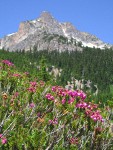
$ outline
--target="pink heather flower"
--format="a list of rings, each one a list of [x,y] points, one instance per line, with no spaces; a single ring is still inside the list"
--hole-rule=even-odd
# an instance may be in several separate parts
[[[105,122],[105,119],[101,119],[101,122]]]
[[[34,108],[35,106],[35,104],[33,102],[29,104],[29,106],[30,108]]]
[[[72,97],[76,97],[77,95],[77,91],[73,91],[72,96]]]
[[[84,107],[87,107],[88,104],[85,102],[83,102]]]
[[[72,90],[68,91],[68,95],[69,95],[74,98],[75,97],[77,96],[77,91],[70,91]]]
[[[72,95],[72,91],[70,89],[68,92],[68,95],[72,96],[70,95]]]
[[[34,87],[30,87],[26,89],[29,90],[27,91],[34,93],[36,92],[36,89]]]
[[[3,134],[0,134],[0,138],[2,138]]]
[[[92,104],[94,103],[89,102],[87,106],[88,109],[92,110],[96,109],[98,105],[96,104]]]
[[[2,60],[2,64],[3,63],[9,66],[14,66],[14,64],[8,60]]]
[[[7,140],[4,136],[1,140],[2,144],[6,144],[7,142]]]
[[[84,93],[82,93],[82,100],[86,99],[86,94]]]
[[[54,100],[54,98],[51,94],[50,99],[50,100]]]
[[[59,92],[63,90],[64,89],[60,86],[58,86],[57,89]]]
[[[86,97],[86,94],[82,91],[81,91],[77,93],[77,96],[81,98],[83,101]]]
[[[49,93],[47,93],[45,97],[49,100],[54,100],[54,96],[53,96]]]
[[[92,113],[92,111],[88,109],[85,111],[85,112],[87,116],[90,116]]]
[[[63,93],[62,89],[61,89],[57,91],[58,96],[62,96],[62,91]]]
[[[29,75],[29,72],[24,72],[25,75]]]
[[[19,93],[17,92],[15,92],[14,95],[15,98],[18,97]]]
[[[91,105],[89,105],[86,107],[90,109],[91,107]]]
[[[85,102],[79,102],[81,103],[77,103],[76,106],[78,108],[87,108],[87,105],[89,105]]]
[[[89,106],[91,110],[96,109],[98,105],[96,104],[92,104],[94,103],[89,102]]]
[[[56,118],[54,118],[53,122],[54,124],[58,124],[58,119]]]
[[[59,85],[56,90],[58,96],[65,96],[66,95],[65,91],[66,90],[61,87]]]
[[[34,87],[37,85],[37,82],[33,81],[35,82],[30,82],[30,85]]]
[[[68,104],[72,104],[74,102],[74,98],[71,98],[68,100]]]
[[[66,96],[67,93],[64,91],[62,91],[61,94],[61,96]]]
[[[78,144],[78,138],[70,138],[69,140],[71,144]]]
[[[66,100],[65,98],[63,99],[62,100],[62,104],[65,104]]]
[[[55,86],[53,86],[52,89],[53,92],[56,92],[57,87]]]
[[[49,120],[49,124],[53,124],[53,120]]]
[[[82,104],[81,103],[77,103],[76,106],[78,108],[80,108]]]
[[[21,75],[17,73],[13,74],[14,77],[20,77]]]
[[[37,116],[40,117],[41,115],[40,111],[39,113],[38,111]]]
[[[54,120],[49,120],[49,124],[53,124],[52,125],[58,124],[58,119],[56,118],[52,119]]]
[[[86,110],[86,114],[92,119],[95,121],[99,121],[103,122],[103,119],[99,111],[98,110],[93,112],[92,110]]]
[[[45,97],[48,99],[51,95],[50,93],[47,93]]]
[[[77,93],[77,97],[82,98],[82,94],[83,93],[79,92]]]

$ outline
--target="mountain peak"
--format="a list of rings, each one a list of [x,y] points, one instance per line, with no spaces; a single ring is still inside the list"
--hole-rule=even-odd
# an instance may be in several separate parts
[[[40,16],[39,19],[44,22],[48,22],[54,20],[53,16],[48,12],[47,11],[43,11]]]
[[[0,48],[3,48],[8,49],[11,51],[19,49],[19,50],[23,49],[28,50],[34,46],[34,45],[38,47],[38,50],[48,49],[49,50],[57,50],[61,51],[68,50],[81,50],[82,48],[77,45],[77,42],[82,42],[82,45],[85,46],[99,48],[103,49],[105,46],[109,47],[112,45],[109,45],[100,40],[96,37],[95,36],[85,32],[82,32],[78,30],[69,22],[61,23],[56,20],[49,12],[45,11],[43,11],[40,16],[40,17],[35,20],[21,22],[19,28],[18,32],[8,35],[0,40]]]

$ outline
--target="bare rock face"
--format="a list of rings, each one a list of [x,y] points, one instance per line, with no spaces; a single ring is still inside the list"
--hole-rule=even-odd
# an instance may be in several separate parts
[[[82,32],[76,29],[72,24],[68,22],[64,23],[60,23],[55,19],[53,17],[50,13],[47,12],[43,12],[40,16],[40,17],[35,20],[22,22],[20,23],[18,31],[15,33],[10,34],[6,36],[2,39],[0,39],[0,48],[9,49],[9,51],[21,50],[25,49],[26,51],[31,49],[35,46],[37,46],[38,50],[46,50],[44,49],[53,50],[57,50],[61,51],[70,50],[68,51],[75,50],[82,51],[82,47],[81,47],[76,43],[81,42],[82,42],[82,46],[94,47],[103,49],[105,46],[109,47],[111,46],[103,42],[93,35],[90,34],[85,32]]]

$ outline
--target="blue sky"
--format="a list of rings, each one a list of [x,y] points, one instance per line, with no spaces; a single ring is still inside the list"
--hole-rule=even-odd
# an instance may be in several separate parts
[[[61,22],[66,22],[66,21],[70,22],[79,30],[87,32],[97,36],[99,38],[105,42],[113,44],[113,0],[0,0],[0,38],[6,35],[17,31],[18,29],[19,23],[22,21],[31,20],[39,17],[42,11],[49,11],[54,17],[55,18]]]

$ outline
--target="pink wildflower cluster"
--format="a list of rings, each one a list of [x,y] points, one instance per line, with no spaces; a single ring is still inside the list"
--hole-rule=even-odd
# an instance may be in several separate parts
[[[71,98],[80,97],[83,101],[86,97],[86,95],[83,91],[79,91],[75,90],[75,91],[65,89],[59,86],[53,86],[52,89],[53,92],[57,92],[58,95],[62,96],[66,96],[67,95],[73,97]]]
[[[15,73],[14,72],[13,77],[21,77],[21,75],[17,73]]]
[[[67,90],[60,86],[53,86],[52,89],[53,92],[57,93],[58,96],[66,96],[68,94],[68,90]]]
[[[68,102],[68,104],[72,104],[78,96],[82,101],[86,98],[86,94],[82,91],[78,91],[76,90],[74,91],[65,89],[59,86],[53,86],[52,89],[52,91],[56,93],[58,96],[63,97],[61,102],[63,103],[61,104],[65,104],[66,102],[66,97],[69,97]]]
[[[61,102],[63,103],[61,104],[65,104],[66,103],[66,99],[64,97]]]
[[[83,100],[86,98],[86,94],[82,91],[76,91],[78,90],[74,91],[71,91],[71,89],[68,93],[70,96],[74,98],[79,97]]]
[[[92,104],[94,103],[88,102],[88,103],[84,101],[86,99],[86,95],[83,91],[73,90],[69,90],[62,88],[64,87],[58,86],[53,86],[51,90],[53,91],[51,92],[54,92],[61,100],[62,105],[64,105],[66,102],[66,100],[68,104],[72,104],[76,99],[76,103],[75,107],[78,108],[84,109],[86,115],[88,116],[95,121],[103,121],[102,117],[100,113],[97,109],[98,104],[97,106],[97,104]],[[52,93],[48,93],[47,95],[46,93],[46,98],[49,100],[54,100],[54,97],[50,94]],[[77,99],[78,98],[80,99]]]
[[[79,142],[78,138],[73,138],[73,137],[69,139],[69,142],[74,145],[78,144],[78,140]]]
[[[53,96],[49,93],[47,93],[45,97],[49,100],[54,100],[54,96]]]
[[[87,108],[88,106],[89,105],[85,102],[82,101],[76,104],[77,109],[78,108]]]
[[[76,99],[71,97],[68,101],[68,104],[72,104],[75,100]]]
[[[88,116],[95,121],[99,121],[103,122],[103,119],[101,115],[99,110],[94,111],[88,110],[86,110],[86,112],[87,116]]]
[[[7,143],[7,139],[1,134],[0,133],[0,137],[2,144],[6,144]]]
[[[2,60],[2,63],[7,65],[10,66],[14,66],[14,64],[8,60]]]
[[[37,82],[33,81],[35,82],[30,82],[30,87],[26,89],[30,92],[33,93],[35,93],[36,92]]]
[[[81,101],[77,103],[76,106],[78,108],[86,109],[85,110],[85,112],[87,116],[88,116],[95,121],[103,121],[102,116],[101,116],[99,111],[94,109],[97,109],[97,105],[89,102],[90,103],[88,103]]]
[[[92,110],[96,109],[98,105],[96,104],[90,103],[92,102],[87,103],[83,101],[79,101],[76,105],[77,108],[86,108]]]
[[[49,124],[53,125],[58,124],[58,119],[56,118],[52,119],[54,120],[49,120]]]
[[[32,93],[35,93],[36,92],[36,88],[32,87],[27,88],[28,91]]]
[[[32,87],[36,87],[37,83],[38,82],[32,81],[34,82],[30,82],[30,84]]]
[[[35,104],[33,102],[29,104],[29,106],[30,108],[34,108],[35,106]]]

